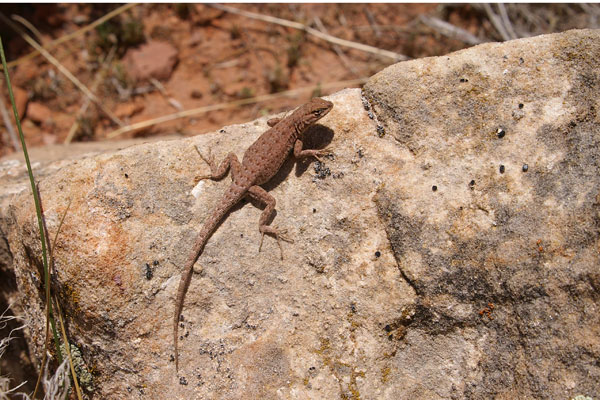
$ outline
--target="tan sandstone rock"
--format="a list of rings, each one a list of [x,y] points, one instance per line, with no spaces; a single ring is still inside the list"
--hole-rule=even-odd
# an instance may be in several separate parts
[[[94,372],[93,398],[264,399],[335,399],[566,398],[600,393],[599,266],[600,121],[598,115],[600,32],[587,30],[479,46],[445,56],[398,63],[373,76],[363,90],[345,90],[329,97],[336,106],[310,134],[316,147],[330,146],[336,155],[323,163],[288,161],[267,188],[277,200],[278,213],[272,224],[286,229],[296,242],[284,244],[285,261],[280,260],[276,242],[268,237],[258,253],[260,210],[245,202],[233,210],[210,240],[197,263],[184,306],[180,345],[180,374],[175,374],[171,334],[174,299],[182,268],[197,232],[231,180],[194,182],[194,177],[209,172],[193,146],[220,159],[232,150],[239,156],[266,128],[266,118],[192,138],[144,144],[76,159],[35,164],[51,238],[70,200],[71,204],[55,248],[56,274],[52,282],[65,310],[69,334]],[[27,319],[31,354],[41,360],[44,325],[37,224],[22,164],[14,160],[0,162],[0,229],[8,245],[8,262],[19,286],[14,308]]]

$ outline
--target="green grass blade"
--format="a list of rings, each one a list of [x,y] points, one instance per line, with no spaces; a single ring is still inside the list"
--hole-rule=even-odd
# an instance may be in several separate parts
[[[41,242],[42,252],[42,257],[44,269],[44,279],[47,297],[49,293],[50,284],[49,279],[49,274],[48,253],[46,243],[46,239],[43,224],[41,205],[39,194],[34,178],[28,153],[18,113],[16,108],[12,86],[10,80],[1,36],[0,39],[0,56],[2,63],[5,79],[7,86],[20,139],[28,173],[35,205]],[[53,332],[57,355],[60,364],[62,358],[60,352],[59,341],[53,316],[50,298],[46,299]]]

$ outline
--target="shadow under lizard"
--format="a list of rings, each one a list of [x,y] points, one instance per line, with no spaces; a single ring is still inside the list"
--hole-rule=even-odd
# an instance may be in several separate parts
[[[259,230],[262,235],[259,251],[265,234],[273,235],[277,240],[283,258],[280,240],[291,241],[283,236],[284,232],[268,225],[269,220],[275,209],[276,200],[260,186],[268,182],[278,171],[293,149],[295,158],[317,157],[329,154],[329,150],[303,150],[303,135],[306,130],[329,112],[333,108],[333,103],[319,98],[315,98],[303,105],[286,118],[274,118],[267,122],[271,128],[264,133],[246,150],[241,164],[234,153],[229,153],[217,167],[211,155],[208,160],[199,154],[210,167],[211,173],[198,179],[221,179],[231,170],[232,184],[226,191],[205,222],[193,245],[193,249],[183,271],[177,293],[173,325],[175,358],[176,369],[178,372],[178,326],[185,296],[191,281],[193,267],[209,239],[227,212],[243,198],[248,196],[266,205],[259,219]]]

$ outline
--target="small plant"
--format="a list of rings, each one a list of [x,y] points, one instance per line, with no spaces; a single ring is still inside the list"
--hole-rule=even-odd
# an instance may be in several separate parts
[[[230,32],[230,36],[232,40],[240,39],[241,37],[241,31],[240,27],[236,24],[234,24],[231,29]]]
[[[243,87],[239,92],[237,96],[237,97],[241,99],[245,99],[254,97],[255,94],[253,89],[248,87]]]
[[[286,50],[287,54],[287,64],[288,68],[294,68],[298,63],[301,57],[301,47],[300,49],[301,44],[304,40],[304,36],[302,32],[300,32],[288,38],[287,37],[289,44]]]
[[[173,5],[175,12],[179,18],[184,20],[188,19],[191,13],[191,11],[192,5],[187,3],[178,3]]]
[[[120,18],[107,21],[96,28],[97,38],[92,44],[91,54],[97,54],[97,49],[104,54],[108,53],[113,46],[117,46],[117,53],[122,56],[128,48],[133,47],[145,42],[144,26],[142,21],[134,18]]]
[[[270,93],[274,93],[279,92],[285,90],[289,87],[289,78],[279,63],[278,62],[274,69],[269,72],[268,76],[268,80],[270,88]]]
[[[320,81],[312,92],[311,95],[311,97],[321,97],[323,94],[322,89]]]
[[[43,215],[39,190],[35,181],[19,116],[16,106],[2,42],[0,36],[0,58],[17,128],[28,173],[35,207],[41,244],[41,254],[43,266],[43,276],[46,304],[46,342],[37,383],[32,398],[36,396],[40,381],[42,381],[46,391],[46,398],[58,399],[57,398],[65,399],[68,394],[70,385],[66,368],[67,363],[63,361],[60,351],[60,342],[56,328],[55,313],[51,299],[50,280],[50,266],[52,262],[52,254],[49,241],[45,233]],[[53,377],[49,381],[47,377],[47,369],[46,357],[50,349],[50,325],[58,359],[60,365]],[[73,366],[71,368],[78,400],[82,398]],[[65,210],[54,240],[54,245],[66,214]],[[61,318],[64,342],[68,342]],[[62,316],[59,310],[58,317]]]

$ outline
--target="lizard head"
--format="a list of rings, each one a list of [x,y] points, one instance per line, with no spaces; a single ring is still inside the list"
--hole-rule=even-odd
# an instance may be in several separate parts
[[[302,134],[307,128],[311,126],[328,113],[333,108],[333,103],[316,97],[309,102],[300,107],[289,117],[293,123],[297,135]]]
[[[311,99],[311,101],[307,104],[308,108],[305,114],[310,115],[309,119],[311,120],[310,124],[314,123],[327,114],[333,107],[333,103],[329,101],[316,97]]]

